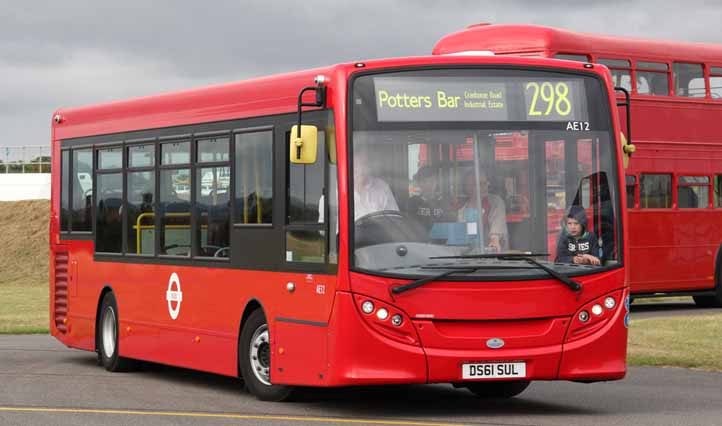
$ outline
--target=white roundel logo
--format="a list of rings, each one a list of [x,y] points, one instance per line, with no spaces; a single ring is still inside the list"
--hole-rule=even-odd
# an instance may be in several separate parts
[[[182,300],[183,300],[180,282],[178,275],[174,272],[169,279],[168,286],[166,294],[166,298],[168,306],[169,313],[172,319],[176,320],[179,314]]]

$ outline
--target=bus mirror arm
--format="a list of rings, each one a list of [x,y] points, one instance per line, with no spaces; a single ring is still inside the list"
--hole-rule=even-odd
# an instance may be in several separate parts
[[[626,131],[627,141],[623,146],[623,150],[626,155],[630,157],[635,152],[636,148],[632,143],[631,132],[631,104],[630,95],[628,90],[622,87],[615,87],[614,90],[624,93],[625,100],[622,102],[617,102],[617,106],[625,107],[626,113]]]

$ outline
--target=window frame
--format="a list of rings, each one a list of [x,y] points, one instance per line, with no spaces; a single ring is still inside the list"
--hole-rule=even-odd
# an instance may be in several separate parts
[[[271,216],[271,223],[241,223],[236,221],[236,214],[239,208],[236,199],[236,179],[238,168],[235,164],[236,146],[236,136],[243,134],[270,132],[271,138],[271,157],[272,161],[271,168],[271,187],[273,191],[272,200],[277,196],[275,189],[277,173],[275,171],[277,167],[275,158],[277,150],[276,141],[276,125],[268,125],[266,126],[259,126],[243,128],[236,128],[231,131],[232,159],[231,176],[233,192],[231,224],[231,229],[250,228],[273,228],[275,223],[273,217],[273,209]],[[286,203],[284,200],[284,207]]]
[[[688,174],[678,173],[675,177],[676,187],[675,202],[674,204],[675,208],[682,210],[698,210],[711,208],[713,193],[712,184],[713,186],[712,180],[709,175],[697,174],[692,173]],[[707,202],[706,206],[700,207],[679,207],[679,190],[683,187],[707,187]],[[681,182],[682,178],[686,178],[689,177],[702,177],[707,178],[707,183],[689,182]]]
[[[283,262],[287,267],[304,272],[323,271],[332,271],[336,269],[336,264],[329,262],[330,239],[331,237],[329,216],[330,212],[328,194],[324,193],[324,221],[315,223],[307,222],[301,222],[291,223],[289,212],[290,205],[289,198],[291,193],[290,180],[292,163],[287,160],[284,167],[286,191],[283,195],[284,199],[284,208],[283,238],[282,245]],[[295,231],[313,231],[324,232],[323,262],[307,262],[287,260],[288,248],[287,233]],[[326,146],[328,114],[335,120],[332,110],[321,110],[327,115],[304,123],[317,126],[324,135],[324,140],[317,143],[324,143],[323,159],[317,158],[317,162],[322,161],[323,175],[323,188],[327,190],[329,183],[329,153]],[[286,141],[285,135],[290,135],[292,128],[283,126],[278,128]],[[286,159],[290,159],[289,144],[284,144],[283,152]]]
[[[676,179],[675,173],[671,172],[649,171],[642,171],[638,172],[638,178],[637,185],[639,186],[637,200],[639,210],[650,211],[668,211],[676,208],[676,201],[677,203],[676,195],[677,191],[674,190]],[[669,207],[644,207],[641,199],[642,191],[641,192],[642,184],[642,178],[645,176],[669,176],[670,180],[669,193],[670,199],[670,203]]]
[[[715,101],[722,101],[722,85],[720,85],[718,89],[719,89],[720,97],[713,97],[712,78],[719,78],[722,83],[722,65],[709,64],[705,64],[705,68],[707,83],[707,87],[709,91],[709,98]]]
[[[325,275],[335,275],[338,269],[338,261],[314,264],[285,263],[285,248],[283,223],[286,206],[284,195],[288,156],[286,152],[288,141],[283,141],[280,129],[297,124],[297,115],[296,112],[248,117],[212,122],[183,124],[179,126],[122,131],[110,134],[94,135],[58,140],[61,151],[68,151],[71,164],[73,150],[86,149],[91,151],[90,158],[95,162],[95,150],[122,143],[124,160],[123,177],[124,192],[123,201],[124,211],[123,238],[123,255],[92,252],[94,261],[136,264],[170,265],[242,270],[286,272],[301,272]],[[235,189],[235,144],[232,134],[267,130],[272,132],[271,153],[273,165],[270,176],[273,190],[272,207],[272,223],[243,225],[237,226],[230,220],[230,257],[220,261],[205,257],[186,257],[160,255],[160,175],[162,170],[182,168],[188,168],[192,175],[196,174],[193,162],[181,164],[161,164],[161,147],[163,143],[191,140],[221,134],[230,134],[229,162],[232,183],[231,220],[236,212]],[[127,213],[128,193],[128,172],[147,171],[152,173],[155,179],[154,222],[155,230],[154,253],[140,255],[129,253]],[[154,164],[140,167],[127,167],[130,157],[128,150],[131,146],[153,144]],[[336,120],[333,108],[304,111],[304,123],[318,124],[324,127],[335,127]],[[95,240],[95,196],[93,192],[91,208],[93,231],[80,233],[60,232],[60,241]],[[326,257],[330,246],[327,236],[326,247]],[[191,144],[188,149],[195,151],[195,147]],[[210,163],[201,163],[200,167],[205,167]],[[191,209],[193,221],[196,216]],[[340,189],[336,181],[336,190]]]
[[[158,139],[158,165],[156,175],[156,184],[159,191],[157,194],[158,209],[155,216],[155,224],[157,232],[157,244],[155,256],[160,258],[179,259],[191,261],[193,255],[193,244],[194,216],[193,212],[194,208],[193,198],[194,172],[192,166],[194,158],[193,134],[172,136]],[[185,169],[189,170],[189,228],[191,248],[188,256],[172,255],[161,253],[161,240],[160,236],[164,231],[162,228],[162,217],[160,209],[161,203],[161,195],[160,191],[161,185],[161,173],[164,171],[182,170]],[[189,163],[175,163],[163,164],[162,159],[162,148],[163,144],[182,143],[189,142]]]
[[[121,236],[121,247],[120,252],[106,252],[97,250],[98,242],[97,238],[98,234],[97,230],[98,212],[97,214],[98,190],[98,175],[121,174],[121,210],[121,232],[124,232],[125,228],[126,205],[125,204],[126,185],[124,176],[125,164],[126,160],[124,144],[116,140],[116,141],[101,145],[94,145],[92,149],[93,157],[93,170],[92,177],[93,181],[92,212],[94,253],[106,256],[124,256],[125,253],[122,233]],[[116,168],[100,169],[100,153],[102,151],[115,148],[120,148],[121,154],[121,168]]]
[[[124,208],[123,219],[124,223],[123,234],[123,252],[126,256],[142,258],[154,258],[158,256],[160,242],[159,231],[157,223],[159,207],[159,172],[158,168],[160,161],[160,145],[157,138],[142,138],[138,139],[128,140],[123,144],[125,160],[123,171],[124,190],[123,204]],[[128,220],[128,174],[137,172],[151,172],[154,177],[154,198],[153,203],[154,249],[152,254],[140,254],[129,251],[128,230],[130,224]],[[151,166],[130,166],[130,148],[145,145],[152,145],[154,154],[153,163]]]
[[[671,69],[672,73],[672,91],[670,95],[678,98],[695,99],[706,99],[710,98],[709,81],[707,77],[708,73],[706,64],[699,62],[672,61],[672,65]],[[676,65],[692,65],[701,67],[702,74],[702,78],[704,85],[704,96],[689,96],[689,84],[693,79],[687,80],[687,95],[679,95],[677,92],[677,81],[676,76],[678,72],[674,70]]]
[[[670,61],[663,61],[651,59],[649,60],[643,60],[637,59],[633,61],[633,73],[634,85],[633,90],[635,95],[660,97],[661,96],[671,96],[674,91],[673,82],[671,76],[672,69]],[[650,86],[650,93],[639,93],[638,88],[638,78],[637,74],[641,72],[644,73],[653,73],[659,75],[665,75],[666,79],[667,94],[659,94],[653,93]],[[653,64],[664,65],[665,68],[648,66],[646,64]],[[641,66],[640,64],[645,64]]]
[[[235,153],[232,140],[233,132],[229,130],[222,130],[220,131],[199,132],[192,135],[190,149],[191,149],[190,182],[190,206],[191,251],[190,255],[191,259],[201,259],[205,261],[230,263],[231,255],[231,243],[233,224],[233,202],[232,198],[235,189],[233,178],[234,174],[231,159]],[[228,256],[224,257],[200,256],[200,239],[196,239],[197,234],[200,230],[199,206],[197,200],[198,195],[196,192],[196,176],[199,169],[210,168],[217,167],[228,167],[230,172],[229,193],[229,221],[227,231],[229,246]],[[198,155],[198,142],[202,140],[226,137],[228,140],[228,159],[225,161],[215,161],[199,162]]]

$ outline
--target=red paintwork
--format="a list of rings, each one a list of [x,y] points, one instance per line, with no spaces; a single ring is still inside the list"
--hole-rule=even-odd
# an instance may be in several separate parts
[[[348,256],[347,131],[347,80],[358,69],[351,63],[326,68],[97,106],[58,110],[62,122],[53,124],[53,179],[50,228],[51,256],[65,249],[78,268],[72,269],[66,333],[51,320],[51,334],[70,347],[94,351],[96,310],[104,287],[115,291],[120,321],[120,355],[237,377],[237,345],[244,309],[251,300],[261,304],[269,323],[272,349],[273,383],[320,386],[461,381],[461,361],[526,360],[531,379],[557,379],[564,356],[564,337],[574,314],[583,304],[608,293],[625,289],[625,268],[580,278],[586,289],[580,296],[554,280],[511,282],[438,282],[391,298],[388,288],[399,281],[349,272]],[[60,139],[290,112],[295,112],[297,95],[301,87],[311,85],[316,74],[329,75],[329,106],[334,109],[339,177],[340,234],[338,274],[334,276],[161,265],[145,265],[94,261],[92,241],[58,241]],[[588,351],[586,345],[576,341],[575,351],[587,358],[563,364],[584,371],[584,379],[621,378],[625,373],[626,328],[609,338],[605,329],[585,339],[590,348],[603,340],[606,351]],[[488,57],[436,57],[369,61],[363,70],[400,66],[462,64],[514,64],[581,69],[581,64],[553,60]],[[360,303],[369,298],[405,316],[401,334],[360,312]],[[180,279],[183,298],[178,319],[171,320],[166,300],[169,276],[175,271]],[[508,347],[496,350],[487,349],[485,341],[493,336],[508,340]],[[325,327],[274,320],[279,317],[329,324]],[[54,305],[55,279],[51,271],[51,319]],[[290,280],[298,285],[292,294],[285,289]],[[598,68],[598,72],[611,88],[609,76]],[[316,291],[318,284],[326,285],[324,295]],[[598,372],[588,365],[604,365]],[[615,135],[620,130],[615,120]]]
[[[722,153],[717,125],[722,109],[722,100],[710,97],[709,87],[705,98],[639,95],[634,86],[632,92],[632,138],[637,150],[631,159],[626,174],[637,177],[636,199],[639,204],[639,173],[673,173],[673,205],[671,209],[640,209],[639,205],[629,209],[629,241],[631,253],[630,284],[633,293],[643,293],[708,290],[715,288],[715,263],[722,244],[722,210],[713,207],[711,191],[709,196],[710,207],[703,209],[677,209],[675,181],[679,175],[706,175],[711,177],[722,174]],[[593,63],[599,58],[623,59],[638,60],[668,63],[671,71],[672,61],[705,64],[705,76],[709,74],[709,66],[722,66],[722,45],[647,40],[581,33],[533,25],[480,25],[443,37],[432,50],[435,55],[469,50],[489,50],[501,55],[535,55],[551,57],[557,53],[586,54]],[[620,109],[620,121],[626,123],[626,111]]]

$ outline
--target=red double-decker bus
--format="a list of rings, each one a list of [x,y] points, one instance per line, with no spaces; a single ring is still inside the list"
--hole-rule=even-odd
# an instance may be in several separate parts
[[[485,49],[501,55],[550,57],[605,65],[609,68],[614,84],[631,92],[631,131],[636,151],[626,171],[626,187],[630,226],[630,286],[634,296],[660,296],[675,295],[692,296],[699,306],[722,306],[722,165],[722,145],[715,122],[722,112],[722,45],[644,40],[582,33],[531,25],[492,25],[480,24],[442,38],[434,48],[436,54]],[[626,120],[626,111],[621,110],[621,123]]]
[[[511,397],[523,391],[532,380],[603,381],[625,376],[628,300],[622,157],[615,99],[609,74],[604,67],[549,59],[453,55],[360,62],[151,97],[56,111],[52,127],[53,171],[52,190],[50,307],[52,335],[68,346],[97,352],[99,361],[110,372],[129,368],[139,359],[242,378],[250,392],[265,400],[284,400],[296,386],[333,386],[418,383],[452,383],[484,396]],[[567,219],[565,196],[575,198],[573,217]],[[563,259],[571,244],[575,256]],[[598,234],[603,244],[591,244]]]

